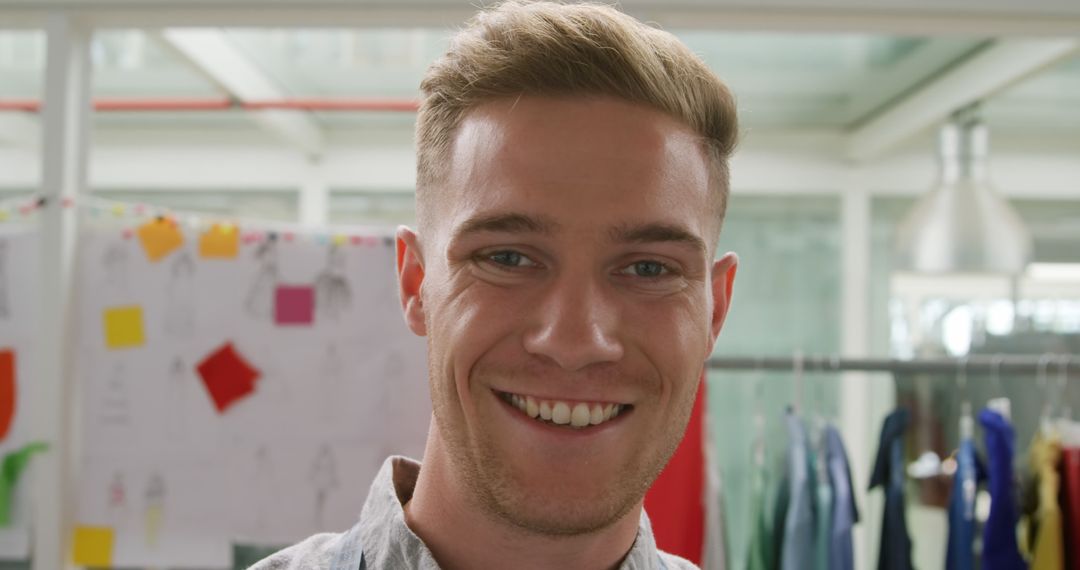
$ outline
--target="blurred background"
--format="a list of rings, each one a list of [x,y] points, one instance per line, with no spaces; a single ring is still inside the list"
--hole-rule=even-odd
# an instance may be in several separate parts
[[[726,567],[746,568],[758,509],[751,491],[761,467],[780,475],[788,442],[785,408],[837,425],[845,440],[862,521],[855,530],[856,568],[876,567],[883,504],[880,491],[866,492],[883,418],[899,404],[913,412],[904,450],[909,463],[931,451],[940,463],[957,449],[963,404],[977,412],[990,398],[1008,397],[1016,433],[1016,479],[1027,473],[1027,449],[1053,401],[1060,416],[1080,403],[1080,181],[1080,5],[1066,0],[909,2],[896,0],[712,1],[626,0],[622,9],[676,34],[706,61],[737,95],[743,136],[732,166],[732,196],[719,248],[741,256],[733,306],[715,357],[787,359],[791,370],[717,369],[709,371],[707,419],[713,463],[720,474]],[[457,0],[266,2],[0,0],[0,203],[15,209],[57,189],[78,187],[79,198],[224,220],[249,220],[318,233],[341,227],[390,227],[414,222],[413,130],[420,78],[475,8]],[[927,476],[909,472],[907,506],[916,567],[945,568],[949,472],[932,462]],[[825,364],[839,358],[953,361],[955,369],[834,371]],[[232,554],[236,568],[252,562],[270,545],[243,545]],[[50,172],[82,164],[64,153],[84,156],[86,177],[50,178]],[[49,124],[45,100],[74,107]],[[74,140],[48,132],[85,121]],[[9,561],[5,568],[29,568],[41,552]],[[63,82],[73,69],[86,88]],[[60,230],[42,213],[40,231]],[[1026,366],[1001,367],[1013,357]]]

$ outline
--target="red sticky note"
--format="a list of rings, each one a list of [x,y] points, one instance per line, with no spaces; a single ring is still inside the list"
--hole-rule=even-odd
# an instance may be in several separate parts
[[[15,370],[15,352],[10,349],[0,350],[0,442],[5,439],[12,425],[15,413],[16,397]]]
[[[314,288],[310,286],[280,286],[276,289],[275,302],[275,322],[280,325],[309,325],[313,323],[315,297]]]
[[[197,370],[205,386],[219,413],[224,413],[228,408],[254,391],[255,381],[261,376],[260,372],[248,363],[236,350],[230,341],[209,355],[197,366]]]

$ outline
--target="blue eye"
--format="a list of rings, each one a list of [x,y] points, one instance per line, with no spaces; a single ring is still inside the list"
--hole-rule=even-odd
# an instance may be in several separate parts
[[[487,256],[488,259],[497,264],[509,267],[517,267],[521,266],[523,261],[528,259],[525,256],[515,251],[508,250],[506,251],[499,251],[492,253]]]
[[[644,277],[657,277],[663,274],[666,270],[665,266],[662,263],[654,261],[641,261],[633,264],[632,266],[637,276]]]

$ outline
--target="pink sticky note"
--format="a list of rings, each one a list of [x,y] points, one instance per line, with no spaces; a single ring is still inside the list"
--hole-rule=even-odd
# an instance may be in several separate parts
[[[309,286],[279,286],[276,291],[275,300],[275,320],[278,325],[311,325],[314,317],[314,288]]]

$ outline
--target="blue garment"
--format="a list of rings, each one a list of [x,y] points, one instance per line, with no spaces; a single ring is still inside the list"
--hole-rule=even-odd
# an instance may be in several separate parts
[[[829,559],[829,569],[834,570],[854,570],[852,531],[854,524],[859,521],[859,515],[855,501],[855,496],[849,463],[843,441],[837,429],[831,425],[826,428],[825,437],[827,471],[833,497],[830,526]]]
[[[787,470],[789,494],[789,501],[785,519],[781,564],[781,570],[803,570],[814,560],[814,528],[815,518],[814,509],[815,491],[811,475],[806,430],[801,420],[792,413],[787,413],[786,420],[789,438],[787,453]]]
[[[828,476],[817,477],[816,490],[816,503],[815,540],[814,544],[815,554],[814,566],[815,570],[831,570],[830,557],[831,522],[833,499],[833,492]],[[825,457],[815,458],[815,465],[817,461],[825,462]],[[821,473],[822,476],[828,473]]]
[[[974,446],[971,438],[965,438],[961,442],[955,458],[957,465],[948,511],[949,529],[946,559],[946,570],[974,570],[975,566],[974,546],[975,526],[974,510],[978,479]]]
[[[988,470],[991,504],[989,516],[984,527],[982,565],[982,570],[1026,570],[1027,564],[1020,555],[1016,535],[1018,516],[1015,492],[1013,466],[1015,435],[1012,424],[1000,414],[987,408],[979,413],[978,419],[984,430],[988,457]]]
[[[879,446],[869,488],[884,487],[885,503],[878,566],[878,570],[913,570],[911,555],[912,546],[906,525],[905,502],[905,477],[903,443],[903,435],[910,421],[910,413],[904,409],[898,409],[890,414],[885,421],[881,433]]]

